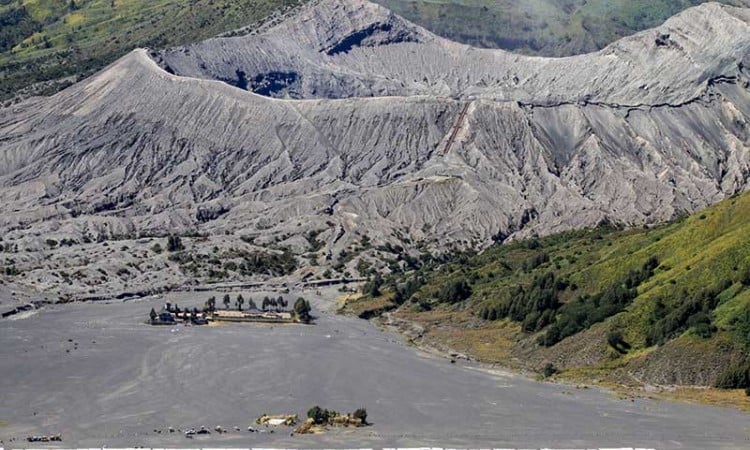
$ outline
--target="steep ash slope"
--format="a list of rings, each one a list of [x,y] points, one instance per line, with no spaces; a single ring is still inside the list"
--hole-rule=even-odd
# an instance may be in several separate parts
[[[215,40],[161,55],[161,61],[181,77],[164,71],[142,50],[131,53],[97,75],[54,96],[0,110],[0,201],[7,205],[0,226],[20,249],[39,250],[39,236],[104,239],[112,236],[185,232],[254,237],[254,244],[284,246],[303,252],[311,230],[324,243],[317,255],[339,259],[340,252],[367,235],[374,241],[444,250],[449,242],[480,246],[494,239],[557,231],[609,221],[631,224],[653,223],[705,206],[746,188],[750,171],[750,102],[745,61],[750,47],[750,11],[709,4],[686,12],[659,28],[622,41],[596,54],[562,59],[526,58],[498,51],[477,50],[442,40],[370,3],[327,0],[316,3],[293,19],[256,36]],[[339,99],[280,100],[249,93],[223,82],[238,77],[250,84],[272,72],[296,73],[297,86],[267,90],[268,95],[331,96]]]
[[[33,220],[119,210],[114,216],[141,217],[139,227],[149,229],[197,222],[194,209],[207,202],[231,210],[226,220],[210,226],[234,229],[263,221],[271,224],[301,216],[318,216],[321,223],[332,218],[344,227],[365,226],[369,233],[407,226],[411,234],[483,240],[498,232],[510,233],[526,225],[540,232],[595,223],[605,218],[628,223],[663,220],[682,210],[693,210],[745,187],[748,174],[747,123],[748,92],[735,82],[713,85],[700,99],[680,107],[623,108],[592,105],[534,106],[484,100],[468,102],[432,97],[355,99],[331,101],[278,101],[244,93],[222,83],[179,78],[163,72],[141,52],[133,53],[101,74],[44,102],[6,111],[3,117],[3,199],[17,210],[3,217],[9,227]],[[456,133],[451,132],[457,118],[464,118]]]

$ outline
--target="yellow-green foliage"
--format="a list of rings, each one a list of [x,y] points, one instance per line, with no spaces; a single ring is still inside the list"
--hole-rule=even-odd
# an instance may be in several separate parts
[[[66,11],[70,3],[63,0],[24,0],[22,3],[31,17],[38,22],[47,22],[54,20]]]

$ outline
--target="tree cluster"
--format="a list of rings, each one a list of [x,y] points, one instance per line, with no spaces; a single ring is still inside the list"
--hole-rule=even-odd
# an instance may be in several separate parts
[[[294,303],[293,308],[295,314],[298,320],[304,323],[309,323],[313,317],[310,315],[311,311],[311,307],[309,302],[300,296]]]
[[[288,302],[281,296],[275,299],[274,299],[267,296],[263,298],[261,305],[261,309],[264,311],[271,309],[278,311],[284,310],[288,306]]]
[[[392,300],[395,304],[400,305],[412,298],[412,297],[425,283],[424,279],[418,275],[414,275],[402,284],[397,284],[394,289],[394,294]]]
[[[379,273],[375,273],[374,277],[363,285],[362,289],[362,293],[371,297],[377,297],[381,295],[381,288],[383,284],[383,279]]]
[[[541,345],[552,346],[566,337],[571,336],[624,310],[627,305],[637,296],[636,288],[626,289],[622,283],[615,283],[602,292],[592,295],[584,295],[571,302],[564,305],[559,309],[554,321],[538,341]]]
[[[323,425],[328,423],[330,419],[331,419],[339,414],[336,411],[324,409],[316,405],[308,410],[307,417],[313,420],[315,424],[319,425]]]
[[[236,270],[242,275],[249,276],[247,275],[262,274],[272,276],[281,276],[286,275],[296,270],[298,264],[295,256],[291,252],[285,251],[281,253],[255,252],[243,255],[243,260],[236,265]]]
[[[506,318],[522,323],[522,327],[525,332],[537,332],[547,329],[538,339],[539,345],[550,346],[609,317],[622,311],[637,295],[637,287],[652,276],[659,263],[657,258],[651,257],[637,270],[632,270],[622,279],[613,283],[600,292],[592,295],[580,295],[573,301],[563,304],[559,296],[568,289],[572,290],[577,288],[564,279],[560,279],[552,272],[548,272],[543,275],[534,277],[530,286],[517,286],[512,288],[505,299],[493,304],[485,305],[478,313],[483,320],[496,320]],[[534,265],[540,262],[536,258],[527,265]]]
[[[517,286],[511,288],[507,301],[484,307],[480,311],[479,316],[486,320],[495,320],[508,317],[517,322],[522,322],[524,331],[529,332],[538,331],[550,324],[554,319],[557,310],[560,305],[559,294],[568,288],[569,283],[565,280],[559,280],[552,271],[535,277],[529,287]]]
[[[307,417],[313,420],[316,425],[328,425],[336,417],[341,415],[337,411],[324,409],[316,405],[308,410]],[[363,425],[367,425],[367,412],[365,408],[358,408],[349,416],[361,420]]]
[[[668,306],[662,299],[657,300],[649,317],[650,328],[647,337],[647,345],[660,345],[692,327],[698,335],[705,338],[710,337],[717,330],[711,321],[711,314],[718,304],[718,291],[713,289],[704,289],[689,295],[684,289],[678,297],[678,302],[673,306]]]
[[[452,304],[460,302],[469,298],[472,292],[471,286],[463,279],[452,280],[442,285],[436,294],[438,300],[442,303],[448,303]]]
[[[553,345],[565,338],[590,327],[624,310],[638,294],[637,289],[639,285],[653,276],[659,262],[657,258],[651,256],[642,266],[639,270],[631,270],[623,280],[612,284],[601,292],[593,295],[581,295],[576,300],[560,307],[554,321],[544,335],[540,337],[538,342],[542,345],[547,346]]]

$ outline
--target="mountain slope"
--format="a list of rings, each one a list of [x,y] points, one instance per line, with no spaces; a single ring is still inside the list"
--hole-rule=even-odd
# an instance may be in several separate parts
[[[704,92],[707,84],[726,79],[736,79],[747,65],[749,10],[722,6],[712,3],[688,10],[668,20],[661,27],[626,38],[596,53],[566,58],[533,58],[497,50],[477,49],[442,39],[375,4],[360,1],[346,2],[322,1],[306,5],[297,16],[262,34],[223,39],[213,39],[160,52],[156,58],[167,70],[181,76],[225,81],[267,96],[299,98],[337,98],[379,96],[431,95],[521,102],[525,104],[552,106],[568,103],[597,104],[608,106],[639,106],[680,105],[694,100]]]
[[[687,8],[706,2],[701,0],[570,0],[562,2],[558,0],[540,0],[528,1],[506,0],[380,0],[376,2],[404,17],[446,38],[478,47],[501,48],[527,54],[543,56],[566,56],[596,51],[621,38],[642,30],[658,26],[665,20]],[[750,4],[743,0],[726,0],[719,3],[746,7]]]
[[[539,239],[495,246],[476,256],[460,257],[446,263],[434,263],[382,285],[382,298],[356,300],[347,307],[361,314],[371,308],[387,309],[389,303],[402,304],[390,319],[396,324],[402,319],[422,325],[418,341],[471,354],[481,359],[540,370],[549,363],[571,375],[580,373],[625,383],[711,385],[723,387],[750,387],[750,360],[746,359],[750,348],[750,193],[733,197],[688,218],[652,229],[622,231],[609,227],[571,232]]]
[[[40,237],[79,242],[175,233],[206,236],[207,242],[246,239],[273,250],[286,249],[302,254],[314,248],[314,261],[323,258],[342,275],[355,275],[360,255],[384,269],[373,247],[389,244],[415,254],[422,249],[443,252],[450,246],[482,248],[493,241],[592,226],[604,221],[630,225],[661,222],[746,189],[750,172],[747,58],[750,41],[748,10],[710,4],[683,12],[660,28],[630,37],[592,55],[558,59],[531,58],[490,50],[478,50],[441,39],[371,3],[328,0],[309,5],[293,18],[253,36],[218,39],[155,54],[165,71],[143,49],[129,54],[100,73],[50,98],[37,98],[0,111],[0,197],[6,207],[0,226],[18,248],[40,253],[28,259],[24,279],[47,285],[39,265],[48,249]],[[79,292],[107,288],[87,280],[54,287]],[[278,97],[299,96],[294,100],[255,95],[242,87]],[[239,281],[245,274],[231,271],[221,275]]]

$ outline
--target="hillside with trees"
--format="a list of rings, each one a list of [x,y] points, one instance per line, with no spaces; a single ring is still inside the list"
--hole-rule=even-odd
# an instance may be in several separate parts
[[[750,194],[737,195],[692,216],[655,228],[622,229],[605,223],[596,228],[492,246],[479,255],[460,254],[446,260],[434,260],[413,271],[384,278],[375,297],[371,291],[358,303],[374,302],[383,310],[398,308],[388,316],[390,322],[406,330],[419,330],[415,342],[463,352],[483,360],[544,372],[603,379],[629,384],[645,383],[713,386],[723,388],[750,388]],[[393,307],[383,309],[384,300]]]

